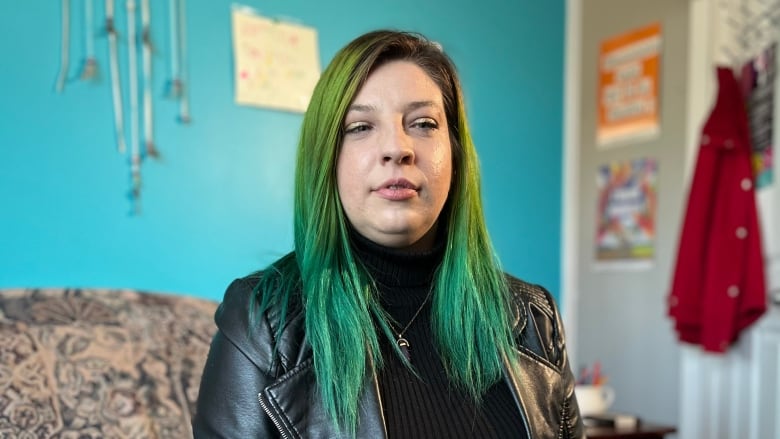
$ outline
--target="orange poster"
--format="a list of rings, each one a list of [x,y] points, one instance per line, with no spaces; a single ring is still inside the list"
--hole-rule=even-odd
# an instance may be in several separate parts
[[[661,23],[656,23],[603,41],[600,48],[598,93],[597,97],[598,107],[597,144],[602,147],[623,144],[627,141],[651,138],[657,136],[660,131],[659,120],[659,72],[661,41]]]

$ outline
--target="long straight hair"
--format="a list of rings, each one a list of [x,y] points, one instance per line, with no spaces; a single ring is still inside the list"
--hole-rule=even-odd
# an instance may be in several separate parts
[[[282,319],[293,296],[300,293],[304,313],[306,338],[312,349],[318,393],[329,415],[339,427],[354,435],[358,422],[360,395],[368,378],[382,365],[378,337],[390,334],[371,278],[356,259],[350,246],[348,224],[337,190],[336,165],[343,137],[343,123],[348,107],[367,78],[379,65],[394,60],[406,60],[420,66],[440,88],[448,122],[453,161],[452,186],[438,223],[447,229],[444,257],[434,279],[432,306],[433,333],[450,380],[465,390],[477,401],[502,375],[502,357],[513,358],[512,316],[507,285],[488,235],[483,214],[478,158],[468,129],[461,86],[453,63],[438,45],[417,34],[392,31],[374,31],[358,37],[338,52],[321,76],[304,117],[297,154],[294,213],[294,253],[274,263],[265,273],[258,286],[261,309],[276,301],[282,305]]]

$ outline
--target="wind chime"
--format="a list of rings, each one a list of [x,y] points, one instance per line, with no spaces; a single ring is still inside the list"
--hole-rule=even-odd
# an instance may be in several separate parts
[[[129,193],[132,204],[132,214],[140,214],[142,181],[141,166],[146,157],[157,159],[161,156],[154,139],[154,104],[152,87],[153,83],[153,61],[154,47],[151,34],[151,19],[150,0],[125,0],[126,17],[127,65],[127,98],[129,125],[129,133],[125,133],[125,107],[119,61],[120,34],[117,28],[115,0],[105,0],[104,7],[105,16],[104,29],[108,44],[109,66],[112,95],[116,149],[123,156],[127,155],[129,160],[131,185]],[[187,90],[185,17],[184,6],[185,0],[169,0],[171,52],[171,79],[167,80],[165,96],[179,102],[179,121],[186,124],[190,122],[189,100]],[[99,71],[94,49],[94,0],[84,0],[85,55],[78,78],[85,81],[98,81]],[[68,83],[71,5],[69,0],[62,0],[62,39],[60,69],[55,89],[61,94]],[[125,137],[129,137],[129,152]],[[140,32],[137,19],[140,13]],[[139,51],[141,63],[139,79]]]

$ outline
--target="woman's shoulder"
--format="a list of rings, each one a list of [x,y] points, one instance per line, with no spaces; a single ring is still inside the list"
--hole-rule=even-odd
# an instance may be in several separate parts
[[[301,325],[300,307],[296,305],[299,301],[299,293],[295,291],[284,291],[283,284],[280,280],[281,274],[271,266],[271,271],[259,271],[232,281],[226,290],[224,297],[215,314],[215,323],[225,337],[253,361],[265,363],[271,358],[274,348],[280,349],[277,353],[283,355],[290,346],[281,346],[278,340],[292,341],[288,335],[299,332]]]
[[[218,308],[215,315],[215,320],[219,328],[224,330],[234,326],[239,326],[248,327],[251,311],[257,293],[256,289],[262,276],[262,272],[256,272],[247,276],[235,279],[229,284],[224,294],[223,299]]]
[[[513,299],[516,304],[525,308],[531,305],[540,309],[553,318],[558,312],[555,300],[551,293],[541,285],[528,282],[513,276],[509,274],[505,274],[506,282]]]
[[[251,324],[250,320],[262,317],[258,314],[269,314],[260,311],[273,311],[274,305],[278,303],[285,292],[285,285],[297,283],[297,269],[295,269],[294,253],[289,253],[271,264],[265,269],[256,271],[248,275],[233,280],[226,289],[223,299],[217,311],[216,317],[217,323],[221,327],[220,323],[242,323]]]
[[[527,282],[510,275],[506,275],[506,281],[512,296],[513,302],[517,311],[517,318],[515,329],[517,335],[518,347],[527,353],[555,365],[559,367],[564,359],[564,334],[562,320],[554,298],[548,290],[540,285]]]

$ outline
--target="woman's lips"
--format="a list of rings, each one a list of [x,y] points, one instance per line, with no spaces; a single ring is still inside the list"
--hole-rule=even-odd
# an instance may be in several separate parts
[[[404,178],[399,179],[392,179],[385,182],[378,188],[375,191],[380,197],[394,201],[406,200],[415,197],[419,188]]]

